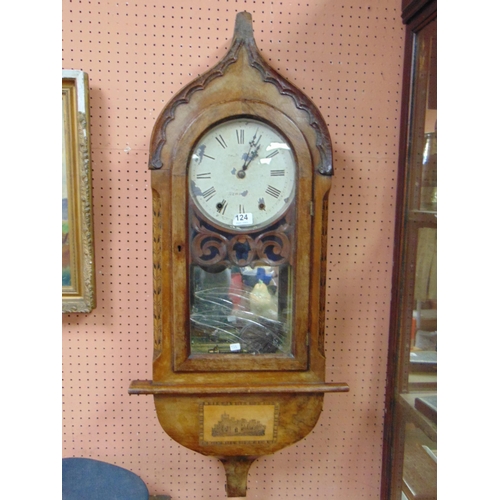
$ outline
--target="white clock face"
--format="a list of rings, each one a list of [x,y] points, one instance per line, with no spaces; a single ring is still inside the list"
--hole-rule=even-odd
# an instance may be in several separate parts
[[[201,213],[217,225],[234,230],[254,230],[274,222],[285,213],[294,198],[296,178],[296,164],[294,154],[288,141],[273,127],[258,120],[245,118],[236,118],[224,122],[208,130],[195,145],[189,164],[189,180],[191,197]]]

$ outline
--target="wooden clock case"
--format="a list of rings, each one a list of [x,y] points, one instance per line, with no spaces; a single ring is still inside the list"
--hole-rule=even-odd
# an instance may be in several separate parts
[[[132,381],[129,394],[153,394],[158,420],[167,434],[182,445],[203,454],[218,457],[225,466],[228,497],[245,497],[248,468],[257,457],[273,453],[303,438],[313,429],[321,413],[324,392],[348,392],[346,383],[325,383],[324,320],[328,196],[333,172],[331,144],[327,127],[317,108],[302,92],[289,83],[265,62],[254,43],[251,15],[243,11],[237,15],[235,31],[229,51],[217,65],[181,90],[163,109],[154,127],[151,140],[150,161],[153,207],[154,355],[153,364],[153,380]],[[223,120],[239,116],[259,119],[271,124],[282,132],[293,146],[298,167],[294,213],[295,233],[291,258],[294,271],[294,297],[293,342],[290,354],[276,353],[258,355],[240,354],[192,354],[190,350],[189,327],[189,266],[191,257],[188,215],[190,204],[187,176],[187,168],[193,145],[208,127]],[[213,434],[220,417],[235,421],[255,422],[267,430],[245,437]]]

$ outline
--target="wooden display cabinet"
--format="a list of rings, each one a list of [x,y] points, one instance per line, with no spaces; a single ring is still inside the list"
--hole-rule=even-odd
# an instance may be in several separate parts
[[[437,69],[437,1],[419,0],[402,0],[402,18],[406,26],[405,55],[396,223],[394,265],[386,404],[386,417],[384,433],[384,450],[381,498],[393,500],[429,500],[437,498],[437,279],[436,275],[437,255]]]

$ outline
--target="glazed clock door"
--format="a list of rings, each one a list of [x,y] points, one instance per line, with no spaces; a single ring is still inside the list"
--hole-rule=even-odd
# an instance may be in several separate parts
[[[187,243],[186,250],[175,254],[177,264],[174,269],[178,283],[184,284],[188,301],[180,300],[174,310],[175,335],[174,339],[175,367],[177,371],[210,370],[223,371],[242,370],[305,370],[308,362],[307,345],[309,315],[310,251],[312,243],[310,201],[313,195],[310,152],[303,134],[284,114],[268,104],[254,102],[246,114],[238,114],[239,106],[229,103],[214,110],[202,112],[190,125],[184,134],[186,146],[179,149],[173,163],[173,190],[177,193],[187,193],[183,198],[179,195],[172,224],[174,232]]]
[[[209,129],[195,145],[189,162],[190,212],[191,237],[190,248],[192,262],[190,268],[190,354],[245,354],[254,355],[277,353],[290,355],[292,351],[293,284],[292,255],[294,251],[294,199],[297,169],[293,148],[286,138],[277,129],[262,121],[244,117],[225,121]]]

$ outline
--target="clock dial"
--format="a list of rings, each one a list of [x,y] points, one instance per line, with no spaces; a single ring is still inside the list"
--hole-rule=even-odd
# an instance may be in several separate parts
[[[254,230],[274,222],[287,211],[294,198],[296,177],[296,164],[293,151],[289,143],[278,130],[266,123],[254,119],[236,118],[224,122],[208,130],[196,143],[191,156],[189,166],[189,180],[191,197],[199,211],[214,224],[233,230]]]

